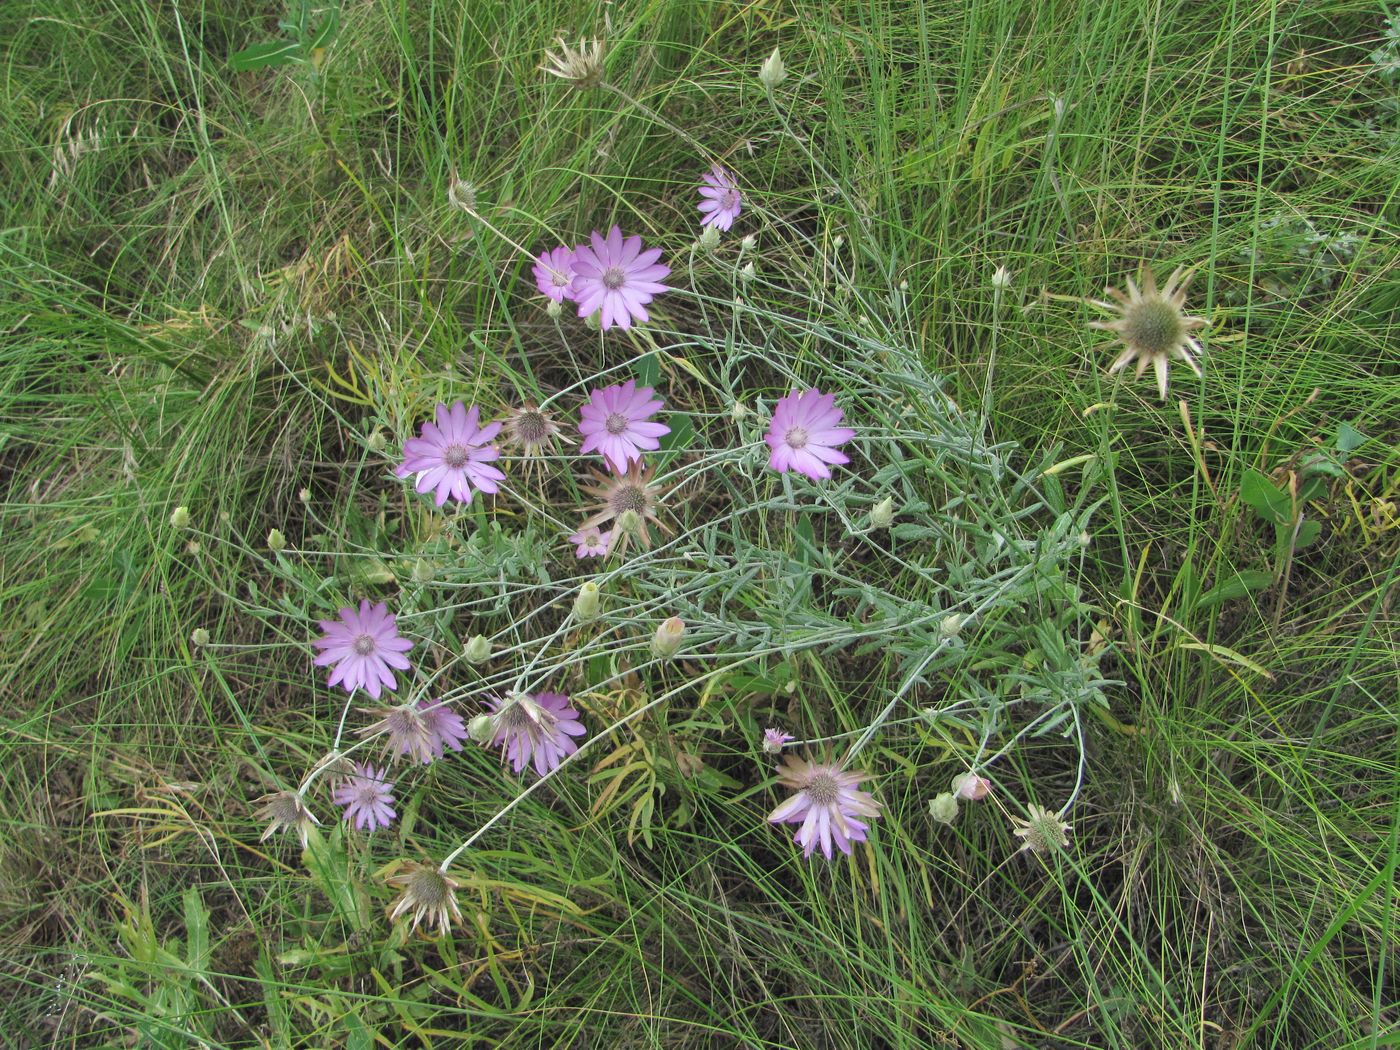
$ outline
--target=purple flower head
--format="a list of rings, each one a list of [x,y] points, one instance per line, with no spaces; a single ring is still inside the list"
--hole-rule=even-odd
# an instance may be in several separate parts
[[[814,480],[829,479],[831,475],[829,464],[847,464],[849,458],[835,448],[855,436],[852,429],[839,426],[844,411],[834,406],[835,394],[823,394],[814,388],[801,393],[795,390],[777,402],[769,428],[764,439],[771,449],[769,466],[780,472],[794,470]]]
[[[340,608],[338,621],[318,621],[325,635],[312,643],[321,651],[314,661],[316,666],[335,665],[328,680],[329,687],[340,684],[351,694],[357,688],[363,688],[376,700],[381,694],[381,686],[396,691],[397,683],[390,669],[407,670],[411,665],[403,654],[413,648],[413,643],[399,636],[394,617],[383,602],[371,607],[368,600],[361,600],[358,612],[350,608]]]
[[[804,857],[810,857],[819,842],[828,861],[833,857],[832,844],[849,856],[852,843],[865,841],[868,825],[858,818],[872,819],[878,816],[879,805],[869,793],[856,789],[867,774],[844,771],[832,763],[816,763],[789,756],[779,770],[780,783],[798,792],[774,810],[767,819],[773,823],[801,823],[793,841],[804,847]]]
[[[464,720],[445,699],[434,704],[425,697],[418,700],[417,707],[424,728],[427,734],[432,757],[442,758],[447,748],[460,752],[468,734]]]
[[[533,268],[538,290],[541,294],[556,302],[561,303],[567,298],[572,298],[571,286],[575,276],[574,265],[576,252],[566,247],[561,246],[541,252]]]
[[[600,310],[600,326],[604,331],[614,326],[628,328],[634,319],[644,322],[650,319],[645,306],[654,296],[670,289],[659,282],[671,273],[670,267],[658,262],[661,249],[642,250],[641,236],[634,235],[624,239],[618,226],[614,225],[605,239],[597,230],[590,235],[591,245],[580,245],[575,252],[574,267],[575,277],[570,294],[578,303],[578,316],[587,317]]]
[[[578,711],[569,705],[569,698],[562,694],[545,692],[536,694],[510,693],[503,701],[488,701],[493,709],[491,746],[501,746],[515,773],[519,774],[530,763],[542,777],[558,766],[563,759],[577,750],[577,745],[571,737],[583,736],[587,732],[578,719]]]
[[[602,531],[596,525],[581,529],[568,537],[568,542],[576,544],[576,555],[577,559],[606,556],[609,550],[612,538],[612,530]]]
[[[495,422],[479,427],[479,410],[475,405],[468,410],[460,400],[449,409],[444,403],[436,407],[436,423],[423,423],[420,437],[409,439],[404,446],[404,461],[395,472],[401,479],[417,473],[416,491],[423,493],[436,489],[436,504],[441,507],[450,496],[464,503],[470,502],[474,489],[489,493],[498,492],[498,482],[506,479],[504,474],[488,463],[500,456],[499,450],[488,444],[501,429],[501,423]]]
[[[794,739],[793,735],[783,732],[778,729],[771,727],[765,730],[762,740],[762,749],[765,754],[775,755],[781,753],[785,744]]]
[[[643,450],[659,449],[659,437],[670,432],[670,428],[664,424],[648,421],[665,403],[655,396],[652,387],[637,387],[635,379],[622,384],[591,390],[589,402],[582,407],[579,428],[585,439],[580,446],[580,453],[598,451],[618,475],[626,472],[631,461],[641,459]]]
[[[700,193],[702,200],[698,207],[703,216],[701,225],[713,225],[719,230],[728,231],[742,210],[742,196],[731,174],[724,168],[716,163],[710,171],[703,175]]]
[[[393,806],[392,783],[387,780],[381,771],[368,764],[356,764],[354,773],[346,778],[334,790],[332,796],[334,803],[345,807],[344,819],[358,829],[372,832],[378,827],[388,826],[397,816]]]

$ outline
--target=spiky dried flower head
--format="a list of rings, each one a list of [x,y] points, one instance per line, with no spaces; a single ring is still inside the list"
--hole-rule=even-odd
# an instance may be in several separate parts
[[[1043,854],[1059,851],[1068,847],[1068,832],[1072,829],[1071,825],[1060,820],[1059,816],[1048,811],[1036,804],[1028,804],[1028,818],[1015,820],[1019,826],[1013,829],[1013,834],[1023,839],[1021,849]]]
[[[525,402],[522,406],[511,410],[502,424],[502,444],[518,448],[524,456],[542,455],[553,448],[557,440],[569,445],[575,443],[562,434],[560,427],[547,412],[531,402]]]
[[[574,88],[582,90],[598,86],[604,81],[604,45],[600,39],[580,39],[577,46],[570,46],[561,34],[556,38],[557,52],[545,51],[546,63],[539,67],[541,71],[569,82]]]
[[[359,735],[366,738],[383,735],[385,754],[391,758],[406,757],[411,761],[430,763],[435,756],[435,743],[433,734],[418,705],[412,702],[390,708],[365,709],[364,713],[379,716],[377,721],[359,730]]]
[[[387,883],[400,890],[400,895],[387,910],[387,916],[391,923],[408,914],[411,931],[423,924],[428,930],[436,926],[439,935],[448,935],[452,922],[461,923],[462,917],[455,895],[460,883],[430,864],[408,861],[396,875],[387,878]]]
[[[293,791],[280,791],[260,797],[256,803],[262,807],[255,815],[259,820],[269,821],[268,826],[259,841],[265,841],[278,831],[283,829],[297,832],[303,850],[307,847],[308,836],[312,826],[321,823],[307,807],[300,793]]]
[[[1209,323],[1203,318],[1184,313],[1185,291],[1195,271],[1178,267],[1159,291],[1153,271],[1144,265],[1140,272],[1141,287],[1130,278],[1126,281],[1128,294],[1110,286],[1106,293],[1115,301],[1089,300],[1090,304],[1118,315],[1115,320],[1090,322],[1089,328],[1114,332],[1125,347],[1108,370],[1111,375],[1136,362],[1135,378],[1140,378],[1149,366],[1154,367],[1160,398],[1167,399],[1168,370],[1171,360],[1183,360],[1198,378],[1203,375],[1192,353],[1201,354],[1201,347],[1191,333]]]
[[[616,476],[594,471],[595,486],[584,486],[584,490],[600,500],[591,516],[582,522],[581,529],[587,529],[630,514],[641,520],[641,526],[635,530],[618,528],[613,531],[612,550],[618,554],[623,553],[627,540],[634,531],[643,547],[649,549],[651,545],[649,522],[668,535],[671,531],[659,519],[656,512],[662,491],[651,483],[655,468],[641,464],[641,460],[633,460],[624,475]]]

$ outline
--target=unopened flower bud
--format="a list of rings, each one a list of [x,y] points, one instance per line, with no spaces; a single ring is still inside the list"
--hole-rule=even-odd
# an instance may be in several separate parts
[[[601,331],[601,322],[599,312],[594,312],[585,319],[585,326],[591,331]]]
[[[175,508],[171,514],[169,521],[172,528],[181,529],[187,528],[190,524],[191,516],[187,506],[181,505]]]
[[[781,57],[779,48],[775,47],[772,53],[762,64],[758,74],[758,78],[765,88],[771,91],[776,87],[786,78],[787,72]]]
[[[661,659],[670,659],[678,653],[684,640],[685,628],[683,621],[678,617],[673,616],[662,622],[657,628],[652,641],[652,651],[655,656]]]
[[[286,548],[287,544],[285,536],[279,529],[273,528],[268,534],[266,543],[269,549],[274,553],[280,553]]]
[[[833,240],[833,247],[838,250],[842,248],[845,243],[845,236],[838,233]]]
[[[992,786],[990,781],[969,771],[952,778],[952,791],[956,797],[963,800],[972,801],[980,800],[989,794]]]
[[[957,798],[951,792],[943,792],[928,802],[930,815],[937,822],[948,825],[953,824],[957,819],[959,807]]]
[[[431,562],[425,559],[416,559],[412,567],[411,578],[414,583],[425,586],[433,580],[435,573],[435,568]]]
[[[892,496],[887,496],[871,509],[869,517],[871,527],[875,529],[888,529],[892,523],[894,518],[894,505]]]
[[[750,261],[740,268],[739,273],[740,280],[745,283],[751,282],[756,277],[756,269],[754,263]]]
[[[300,488],[298,495],[299,501],[304,504],[310,504],[312,497],[311,491],[307,488]]]
[[[547,303],[545,309],[548,317],[556,320],[562,316],[563,311],[562,304],[551,299]]]
[[[476,634],[469,639],[464,649],[464,658],[473,665],[479,665],[484,663],[491,657],[491,643],[482,634]]]
[[[492,717],[487,714],[479,714],[469,721],[467,729],[470,738],[480,744],[488,744],[494,734]]]
[[[600,592],[597,584],[591,581],[586,581],[580,588],[574,602],[573,611],[575,618],[581,622],[585,622],[591,620],[597,616],[600,610]]]
[[[616,517],[614,524],[615,532],[635,536],[639,535],[644,524],[642,517],[637,511],[628,508]]]
[[[731,419],[735,422],[740,422],[748,416],[750,410],[740,401],[736,400],[732,404],[730,408],[730,413]]]
[[[1010,287],[1012,280],[1012,273],[1004,266],[998,266],[994,272],[991,279],[991,284],[995,290],[1002,291]]]
[[[952,638],[957,636],[964,625],[966,619],[962,614],[952,613],[945,617],[940,622],[940,632],[946,638]]]
[[[205,628],[197,628],[192,632],[190,640],[193,645],[197,647],[202,647],[210,643],[210,633]]]
[[[378,453],[383,451],[387,444],[387,440],[383,432],[380,428],[376,427],[368,436],[366,440],[366,446],[372,452]]]
[[[775,728],[767,728],[764,733],[761,745],[764,754],[775,755],[781,753],[786,743],[792,740],[793,736]]]
[[[708,253],[715,251],[720,245],[720,232],[716,226],[710,225],[704,228],[698,238],[696,244],[700,251]]]
[[[756,235],[750,234],[745,236],[741,239],[740,246],[741,252],[746,252],[753,251],[756,247]]]

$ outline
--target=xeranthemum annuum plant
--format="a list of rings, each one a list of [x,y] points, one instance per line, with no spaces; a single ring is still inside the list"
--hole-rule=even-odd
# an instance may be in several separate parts
[[[324,724],[325,755],[259,811],[268,831],[292,831],[307,849],[323,848],[316,815],[337,802],[372,852],[397,857],[388,917],[442,933],[460,919],[454,863],[528,798],[545,792],[573,796],[636,741],[674,755],[679,776],[699,777],[710,754],[747,755],[747,778],[770,786],[750,834],[765,849],[829,861],[881,846],[882,778],[912,775],[933,796],[960,770],[980,798],[996,789],[1000,760],[1027,737],[1061,731],[1082,748],[1082,713],[1105,689],[1073,570],[1094,511],[1086,484],[1075,503],[1038,483],[1047,462],[1012,471],[1008,449],[986,444],[984,421],[960,410],[923,365],[899,316],[890,321],[852,285],[841,289],[853,312],[831,320],[797,281],[755,287],[753,238],[726,265],[718,251],[682,286],[646,285],[643,293],[726,303],[723,313],[672,304],[667,323],[630,300],[608,314],[605,299],[662,254],[613,228],[584,247],[531,256],[533,281],[508,308],[534,311],[568,298],[604,311],[592,357],[573,356],[570,380],[518,395],[480,378],[422,375],[378,415],[400,440],[370,451],[403,509],[403,526],[372,550],[378,564],[405,569],[347,587],[351,539],[277,550],[277,571],[305,610],[305,639],[331,677],[306,679],[307,694],[339,708]],[[797,668],[814,659],[846,687],[842,706],[778,726],[746,696],[715,689],[733,675]],[[467,782],[472,800],[495,799],[494,812],[432,866],[395,823],[399,811],[454,807],[443,785]],[[651,757],[652,778],[625,823],[608,822],[620,799],[604,791],[583,834],[609,834],[625,824],[630,842],[671,817],[654,804],[663,786]],[[889,766],[877,756],[929,735],[964,741],[956,768]],[[647,324],[655,351],[638,362],[618,341],[629,323]],[[794,229],[766,232],[765,244],[794,239],[807,259],[820,253]],[[859,686],[876,663],[894,688],[872,695]],[[762,202],[747,196],[732,225],[763,215]],[[438,764],[452,763],[454,779],[431,776]],[[390,759],[393,768],[368,765],[372,753]],[[705,696],[706,719],[687,718]]]

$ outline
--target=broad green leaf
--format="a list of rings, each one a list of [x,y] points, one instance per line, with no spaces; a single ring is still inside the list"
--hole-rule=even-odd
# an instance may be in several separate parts
[[[1367,442],[1369,438],[1347,422],[1343,421],[1338,426],[1335,439],[1335,446],[1340,453],[1348,454]]]
[[[660,371],[658,357],[655,351],[640,357],[636,363],[637,386],[649,386],[654,387],[659,380]]]
[[[237,52],[230,57],[229,64],[236,71],[248,71],[271,67],[293,64],[301,60],[301,49],[297,42],[284,40],[267,42],[255,45]]]
[[[1293,546],[1295,550],[1301,549],[1314,543],[1319,537],[1321,530],[1321,523],[1315,519],[1308,519],[1301,522],[1294,537]]]
[[[1233,573],[1201,595],[1196,604],[1196,609],[1206,609],[1265,589],[1273,583],[1272,574],[1257,570],[1244,570]]]
[[[328,46],[334,38],[340,23],[340,13],[338,9],[332,8],[307,45],[308,51]]]
[[[1277,524],[1288,524],[1292,519],[1292,502],[1288,494],[1277,487],[1268,477],[1258,470],[1251,468],[1244,473],[1241,489],[1241,498],[1264,520]]]

